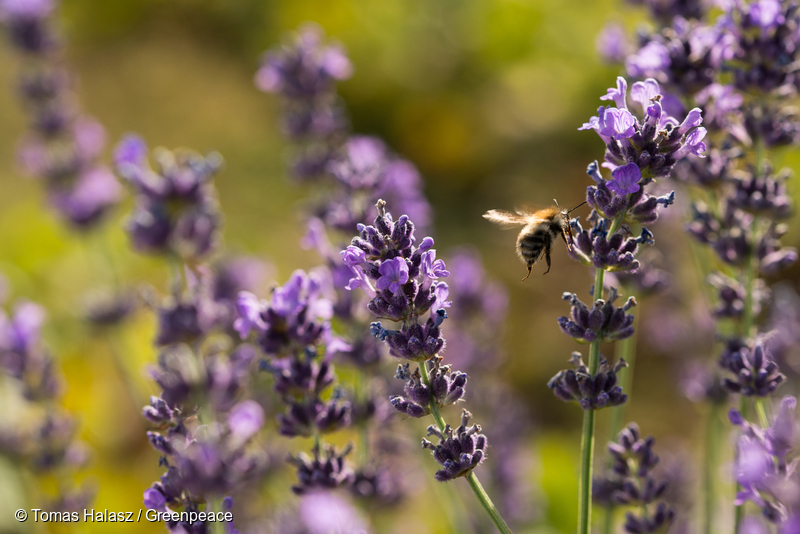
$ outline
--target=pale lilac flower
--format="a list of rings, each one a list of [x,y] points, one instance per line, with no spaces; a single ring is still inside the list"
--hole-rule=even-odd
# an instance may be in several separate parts
[[[617,76],[617,84],[615,88],[609,88],[606,95],[600,97],[601,100],[613,100],[615,103],[618,109],[623,109],[627,110],[627,82],[625,78],[621,76]]]
[[[233,324],[234,330],[238,332],[244,340],[252,329],[259,331],[268,328],[261,315],[264,305],[256,296],[251,293],[243,291],[238,295],[236,306],[236,310],[238,315]]]
[[[434,279],[443,278],[448,276],[451,274],[446,269],[445,263],[442,259],[436,260],[436,250],[429,250],[422,255],[421,266],[420,265],[423,275],[428,279]]]
[[[404,259],[399,257],[383,262],[379,268],[380,278],[377,279],[376,288],[383,290],[388,290],[396,294],[400,293],[402,285],[408,282],[409,278],[408,266]]]
[[[641,106],[643,114],[652,103],[653,98],[662,93],[659,83],[654,78],[648,78],[644,81],[639,81],[633,84],[631,91],[631,100],[638,103]]]

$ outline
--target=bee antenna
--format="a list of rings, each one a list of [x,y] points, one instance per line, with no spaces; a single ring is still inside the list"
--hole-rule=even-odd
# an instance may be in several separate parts
[[[587,203],[587,201],[585,201],[583,202],[571,209],[567,211],[568,214],[573,211]]]

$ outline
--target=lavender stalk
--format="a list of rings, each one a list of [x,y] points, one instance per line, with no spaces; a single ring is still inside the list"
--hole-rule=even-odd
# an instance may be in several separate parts
[[[359,234],[341,255],[352,276],[347,285],[348,289],[362,288],[372,299],[367,306],[377,318],[400,322],[400,330],[388,330],[379,322],[372,323],[370,332],[388,345],[391,356],[420,364],[413,373],[408,363],[399,366],[397,376],[406,381],[405,396],[395,396],[390,399],[396,409],[417,419],[431,414],[436,424],[428,427],[428,435],[439,439],[438,445],[423,438],[423,447],[431,449],[434,459],[443,466],[434,476],[439,481],[444,482],[464,477],[499,532],[504,534],[512,532],[472,471],[484,461],[487,441],[479,425],[468,426],[472,414],[463,409],[460,426],[453,430],[444,420],[440,409],[456,402],[464,396],[467,377],[463,372],[450,372],[450,366],[444,366],[439,355],[445,344],[440,328],[447,316],[445,309],[450,306],[448,285],[438,280],[449,275],[443,260],[436,258],[433,239],[426,237],[416,247],[415,226],[406,214],[395,221],[385,209],[385,202],[379,201],[374,226],[359,225]],[[430,317],[423,323],[421,316],[428,312]]]
[[[571,317],[559,317],[560,329],[580,343],[590,344],[588,367],[576,352],[571,362],[579,369],[560,372],[547,384],[561,400],[578,402],[585,411],[582,436],[578,523],[578,534],[589,534],[591,526],[591,498],[595,420],[594,410],[623,404],[628,398],[617,384],[616,374],[626,363],[619,360],[613,370],[600,354],[600,343],[625,339],[633,334],[633,316],[625,313],[637,303],[632,297],[621,307],[615,307],[618,292],[612,286],[607,300],[602,299],[606,271],[634,271],[641,265],[635,257],[641,244],[654,244],[653,235],[645,226],[637,239],[627,224],[650,224],[658,218],[658,209],[674,203],[674,192],[661,198],[645,194],[645,187],[656,179],[668,176],[677,161],[691,153],[700,154],[707,149],[702,141],[705,134],[700,109],[691,110],[681,123],[662,108],[660,85],[654,80],[633,84],[630,97],[642,110],[644,118],[635,117],[628,108],[627,80],[621,77],[602,99],[613,101],[617,106],[599,107],[597,115],[580,128],[594,130],[606,145],[605,165],[612,169],[612,180],[603,179],[596,162],[590,165],[587,172],[597,185],[587,188],[587,202],[593,210],[589,218],[592,228],[585,231],[576,220],[571,222],[576,246],[570,248],[571,256],[596,270],[592,295],[594,302],[591,309],[570,292],[563,296],[572,304]]]

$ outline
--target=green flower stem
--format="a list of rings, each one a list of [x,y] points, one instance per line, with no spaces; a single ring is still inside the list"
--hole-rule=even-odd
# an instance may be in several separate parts
[[[767,430],[770,426],[769,420],[765,406],[765,400],[762,398],[758,398],[755,402],[755,406],[759,421],[763,429]]]
[[[718,454],[719,448],[720,438],[722,434],[722,426],[720,423],[720,417],[721,405],[714,403],[710,406],[706,428],[705,441],[704,484],[704,507],[703,530],[703,534],[711,534],[713,530],[714,520],[714,513],[716,489],[716,478],[719,458]]]
[[[501,534],[512,534],[512,532],[491,500],[473,471],[470,471],[466,478],[473,492],[496,527]],[[447,426],[436,404],[432,397],[429,405],[430,411],[434,419],[439,430],[443,432]],[[430,385],[429,377],[426,362],[422,362],[419,366],[422,381],[426,386]]]
[[[613,534],[614,516],[615,508],[613,504],[610,504],[605,507],[604,523],[603,530],[604,534]]]

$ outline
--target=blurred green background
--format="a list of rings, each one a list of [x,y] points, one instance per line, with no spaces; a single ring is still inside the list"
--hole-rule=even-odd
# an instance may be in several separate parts
[[[535,459],[541,526],[533,532],[569,532],[574,528],[580,410],[556,400],[544,385],[577,348],[558,328],[556,318],[569,310],[561,295],[566,290],[587,298],[591,282],[589,270],[571,261],[562,247],[555,248],[552,272],[544,279],[538,266],[525,285],[519,282],[526,270],[513,253],[514,233],[502,233],[480,217],[489,208],[510,209],[523,203],[546,205],[555,197],[563,207],[579,203],[589,182],[585,165],[603,156],[603,146],[595,134],[576,130],[599,106],[599,98],[613,82],[619,68],[602,64],[594,46],[597,34],[608,21],[619,21],[632,31],[645,15],[617,0],[383,0],[379,2],[314,0],[65,0],[58,16],[83,108],[105,124],[111,146],[126,132],[138,132],[152,145],[220,151],[227,166],[216,182],[225,216],[226,248],[267,258],[275,265],[277,280],[283,282],[294,269],[314,266],[318,258],[296,246],[304,231],[300,209],[307,190],[286,178],[287,145],[278,132],[279,99],[258,92],[251,82],[261,54],[305,21],[315,21],[346,48],[356,69],[353,77],[339,86],[356,132],[381,136],[399,153],[416,163],[425,179],[425,190],[434,208],[437,245],[443,250],[469,244],[481,249],[489,272],[508,286],[511,302],[505,347],[509,361],[498,370],[529,403],[539,428],[530,452]],[[130,253],[121,225],[127,206],[123,206],[102,233],[83,238],[67,230],[46,207],[41,186],[23,175],[16,163],[15,148],[26,121],[14,94],[18,60],[6,45],[0,48],[0,269],[9,278],[13,297],[23,296],[44,304],[50,313],[45,338],[63,366],[68,385],[65,404],[81,421],[81,434],[94,451],[88,474],[98,488],[95,509],[139,509],[143,490],[158,478],[157,453],[148,445],[139,405],[126,395],[111,360],[109,341],[82,323],[80,311],[87,294],[109,282],[96,249],[109,244],[125,282],[148,281],[163,292],[167,276],[162,262]],[[679,358],[710,358],[712,340],[689,245],[681,229],[685,195],[655,229],[663,266],[676,275],[675,288],[659,299],[641,301],[640,347],[632,403],[626,415],[660,440],[664,450],[697,452],[699,411],[676,391]],[[152,315],[143,311],[113,344],[135,372],[142,392],[157,392],[143,370],[154,360]],[[12,511],[25,505],[20,484],[8,464],[0,464],[0,531],[15,532]],[[117,526],[127,532],[161,532],[163,527],[145,524]],[[81,524],[76,531],[109,532],[110,526]],[[800,243],[795,222],[786,244]],[[784,153],[778,159],[796,166],[798,156]],[[598,428],[605,429],[607,415],[602,412]],[[607,438],[600,432],[598,452]],[[798,270],[783,275],[797,280]]]

